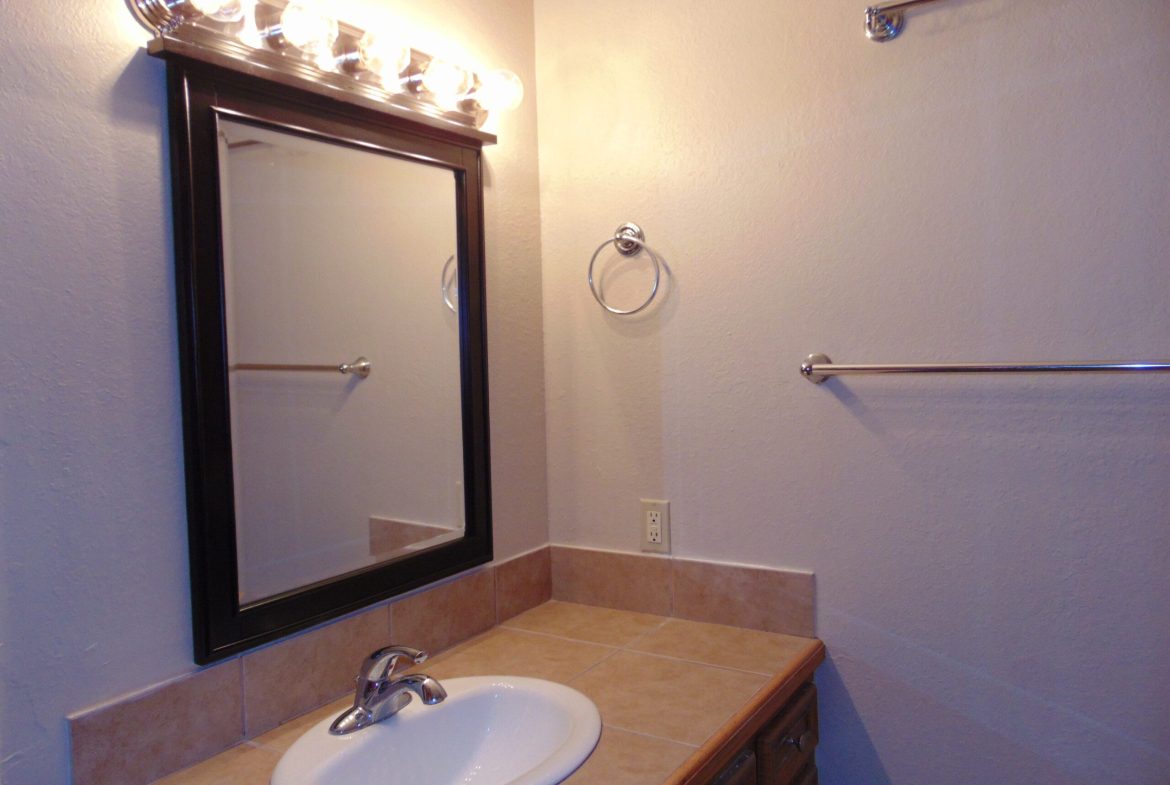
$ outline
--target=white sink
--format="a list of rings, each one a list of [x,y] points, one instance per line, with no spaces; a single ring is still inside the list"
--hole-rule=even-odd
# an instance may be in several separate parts
[[[272,776],[270,785],[553,785],[564,779],[589,757],[601,733],[600,715],[593,702],[576,690],[548,681],[519,677],[503,676],[455,678],[441,682],[449,695],[440,705],[424,706],[417,698],[393,717],[342,737],[329,734],[332,717],[317,724],[296,741],[280,760]]]

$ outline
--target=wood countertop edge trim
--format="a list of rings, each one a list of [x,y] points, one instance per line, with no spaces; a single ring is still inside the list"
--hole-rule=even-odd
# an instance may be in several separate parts
[[[792,666],[778,673],[753,696],[746,705],[726,722],[677,769],[662,785],[703,785],[715,777],[763,727],[803,683],[810,679],[825,657],[825,646],[820,640],[813,640]]]

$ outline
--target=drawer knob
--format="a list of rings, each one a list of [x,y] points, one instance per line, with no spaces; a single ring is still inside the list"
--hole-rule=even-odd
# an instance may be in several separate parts
[[[806,753],[816,746],[817,742],[817,735],[810,730],[803,733],[798,737],[789,737],[786,742],[792,745],[801,753]]]

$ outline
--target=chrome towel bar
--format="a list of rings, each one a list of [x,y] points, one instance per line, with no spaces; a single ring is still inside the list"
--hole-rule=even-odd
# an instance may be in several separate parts
[[[968,373],[1113,373],[1170,372],[1170,362],[1082,363],[930,363],[904,364],[835,364],[825,354],[810,354],[801,365],[801,374],[812,383],[819,384],[831,376],[870,374]]]
[[[273,371],[296,372],[330,372],[355,375],[365,379],[370,375],[372,368],[371,362],[366,357],[359,357],[351,363],[343,363],[336,365],[283,364],[245,363],[234,364],[229,367],[229,371]]]

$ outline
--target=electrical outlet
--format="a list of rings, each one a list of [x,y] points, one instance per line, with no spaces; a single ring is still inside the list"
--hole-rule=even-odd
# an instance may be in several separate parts
[[[663,500],[641,499],[641,550],[647,552],[670,553],[670,524],[669,501]]]

